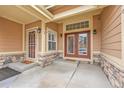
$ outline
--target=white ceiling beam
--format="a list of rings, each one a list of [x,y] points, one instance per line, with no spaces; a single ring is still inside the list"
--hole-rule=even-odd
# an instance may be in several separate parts
[[[2,17],[12,21],[16,22],[20,24],[23,24],[24,22],[15,18],[11,17],[13,16],[9,16],[5,15],[7,16],[0,16]]]
[[[47,7],[45,7],[45,9],[49,9],[57,5],[51,5]]]
[[[20,5],[15,6],[17,7],[28,13],[33,16],[34,16],[40,20],[44,21],[45,22],[46,22],[50,20],[48,19],[42,15],[40,13],[40,15],[36,13],[37,11],[36,10],[34,11],[33,12],[32,7],[30,9],[26,7],[31,7],[29,6],[24,7],[26,6],[20,6],[22,5],[18,6]],[[34,8],[33,7],[33,9],[34,9]],[[38,11],[38,13],[39,13],[39,12]]]
[[[17,4],[16,8],[17,7],[30,14],[33,16],[38,17],[36,18],[40,19],[40,17],[34,14],[30,11],[29,11],[22,6],[18,6]]]
[[[50,20],[52,20],[52,17],[51,17],[44,12],[40,9],[34,5],[31,5],[32,9],[33,8],[40,13]]]
[[[54,16],[52,13],[45,8],[44,7],[43,5],[36,5],[36,7],[40,9],[48,15],[53,18]]]

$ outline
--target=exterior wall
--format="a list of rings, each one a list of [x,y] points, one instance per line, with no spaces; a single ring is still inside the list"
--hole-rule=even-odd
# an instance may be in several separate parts
[[[27,29],[31,29],[37,27],[42,29],[42,21],[40,20],[33,22],[25,25],[25,40],[24,38],[25,42],[25,47],[24,45],[26,51],[26,40],[27,42],[26,37],[26,33]],[[38,48],[38,52],[42,51],[41,50],[41,37],[42,39],[41,35],[42,36],[39,32],[38,34],[38,39],[39,43],[38,41],[39,45]]]
[[[102,45],[101,50],[102,52],[118,58],[121,58],[121,6],[108,6],[110,7],[106,7],[103,11],[101,16],[102,24]]]
[[[100,65],[102,68],[108,79],[113,87],[124,88],[124,69],[122,68],[121,70],[119,67],[112,64],[112,63],[115,61],[111,60],[103,55],[100,55],[99,57],[101,65],[100,63]]]
[[[23,57],[24,59],[23,44],[22,40],[23,36],[23,28],[22,24],[17,23],[4,18],[0,17],[0,68],[6,67],[9,64],[7,63],[18,62],[22,61]]]
[[[101,49],[101,24],[100,15],[97,15],[93,16],[93,29],[97,30],[96,31],[96,34],[93,34],[93,51],[99,52]]]
[[[89,30],[92,30],[93,27],[92,22],[92,13],[85,13],[87,14],[77,15],[64,19],[63,21],[62,19],[63,27],[63,32],[66,33],[77,32]],[[87,28],[81,29],[83,28],[74,30],[66,31],[66,28],[65,28],[67,24],[70,24],[83,21],[84,20],[89,20],[89,28]]]
[[[63,30],[63,35],[61,39],[63,42],[63,44],[62,42],[58,42],[61,43],[58,45],[62,46],[60,48],[61,51],[64,51],[64,41],[63,41],[64,39],[64,34],[67,33],[77,32],[90,30],[91,34],[91,47],[90,45],[91,51],[91,59],[85,59],[81,58],[80,60],[91,61],[93,60],[93,51],[100,51],[100,42],[97,42],[101,40],[99,39],[100,35],[100,29],[98,25],[97,27],[97,24],[101,25],[99,24],[100,22],[101,21],[97,20],[97,15],[94,19],[93,21],[93,16],[96,15],[100,14],[101,10],[99,9],[100,10],[91,11],[93,12],[88,12],[78,15],[77,15],[67,18],[64,19],[59,21],[59,22],[63,24],[63,28],[60,26],[60,29],[64,29]],[[79,29],[67,31],[66,30],[65,28],[66,24],[69,24],[83,21],[84,20],[89,20],[89,24],[90,22],[89,27],[90,28]],[[92,33],[94,32],[92,32],[94,28],[98,29],[98,31],[97,35],[93,35]],[[93,22],[95,19],[95,23],[93,26]],[[59,30],[60,32],[62,31],[60,30]],[[95,38],[95,40],[92,39]],[[71,59],[73,58],[68,58]],[[94,43],[94,47],[93,45]]]
[[[102,32],[101,42],[102,42],[101,46],[101,50],[100,59],[101,66],[104,72],[108,78],[113,87],[124,87],[124,71],[123,66],[124,68],[122,57],[122,48],[121,46],[122,42],[121,35],[122,37],[122,32],[123,30],[121,29],[122,23],[121,25],[122,12],[121,8],[123,7],[119,6],[109,6],[107,7],[103,10],[103,11],[101,15],[102,27],[101,34]]]
[[[58,25],[58,49],[61,53],[63,50],[63,42],[62,44],[63,40],[63,36],[64,38],[63,33],[63,25],[64,24],[60,23]]]
[[[58,24],[54,22],[48,22],[50,23],[46,23],[46,28],[49,28],[57,32],[58,30]]]
[[[2,68],[6,67],[9,63],[22,62],[23,62],[24,58],[24,53],[12,53],[10,54],[4,54],[0,55],[0,68]]]
[[[46,36],[46,40],[45,38],[46,42],[45,40],[46,44],[46,46],[48,46],[47,39],[47,30],[50,29],[57,32],[57,51],[58,49],[58,41],[59,37],[58,30],[58,24],[54,22],[48,22],[50,23],[46,23],[46,34],[45,32]],[[49,47],[46,47],[45,51],[48,52],[47,48]]]
[[[41,20],[39,20],[34,22],[33,22],[25,25],[25,29],[29,29],[35,27],[40,27],[41,29]]]
[[[45,43],[45,52],[39,53],[38,58],[38,60],[41,66],[44,67],[52,63],[53,61],[54,60],[59,57],[59,52],[58,51],[59,45],[58,47],[59,41],[59,35],[58,28],[58,24],[54,22],[48,22],[50,23],[46,23],[45,26],[45,32],[44,33],[45,37],[44,40],[46,41],[42,41]],[[48,50],[47,47],[48,49],[48,44],[47,39],[48,41],[47,36],[48,29],[50,29],[57,32],[57,51],[48,51]]]
[[[23,29],[22,24],[17,23],[6,19],[1,17],[0,18],[0,52],[9,52],[22,51],[22,47],[23,49],[22,44],[22,35],[23,37],[22,32],[23,32],[22,29],[22,27]]]
[[[64,37],[65,39],[64,35],[65,36],[64,34],[67,33],[78,32],[91,30],[90,31],[91,40],[90,41],[92,42],[93,39],[92,38],[92,34],[91,34],[93,30],[93,24],[92,26],[93,19],[92,21],[93,18],[92,13],[85,13],[87,14],[76,15],[63,20],[62,24],[63,22],[63,39]],[[83,21],[84,20],[89,20],[89,28],[78,29],[74,30],[66,31],[66,25],[69,24],[75,23]],[[90,45],[92,46],[90,46],[91,54],[90,53],[91,58],[90,59],[86,58],[80,58],[72,57],[68,57],[64,56],[64,52],[65,48],[64,45],[65,41],[63,41],[63,55],[64,59],[78,60],[76,59],[80,60],[84,61],[83,60],[87,61],[91,61],[92,59],[92,50],[93,48],[92,43]]]

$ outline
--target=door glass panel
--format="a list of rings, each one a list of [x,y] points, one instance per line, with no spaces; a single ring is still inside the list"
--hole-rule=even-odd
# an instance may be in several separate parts
[[[87,55],[88,42],[88,38],[87,33],[82,33],[84,34],[79,34],[78,45],[78,54],[81,55]]]
[[[35,31],[31,32],[29,32],[29,44],[28,42],[29,46],[29,53],[28,54],[30,55],[27,55],[31,58],[35,58]]]
[[[74,35],[68,35],[67,38],[67,53],[69,54],[73,54],[74,52],[74,41],[75,43],[74,39]]]

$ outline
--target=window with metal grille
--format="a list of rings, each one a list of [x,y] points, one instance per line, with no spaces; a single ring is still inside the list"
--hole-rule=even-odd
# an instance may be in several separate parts
[[[66,31],[71,30],[73,30],[83,28],[88,28],[89,26],[89,21],[88,20],[86,21],[81,22],[77,23],[71,24],[66,25]]]

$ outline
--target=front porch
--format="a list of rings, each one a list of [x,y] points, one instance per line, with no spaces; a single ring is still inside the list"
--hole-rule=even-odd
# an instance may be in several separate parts
[[[53,88],[110,88],[112,87],[110,83],[105,75],[101,69],[99,65],[94,65],[83,63],[76,61],[72,61],[60,59],[58,59],[54,61],[53,64],[50,65],[44,68],[39,67],[41,66],[36,66],[30,69],[23,72],[19,75],[9,79],[10,80],[5,80],[1,82],[0,83],[0,87],[18,88]]]
[[[56,5],[46,10],[46,6],[40,5],[21,5],[17,6],[0,6],[0,69],[4,68],[9,67],[21,73],[22,74],[16,75],[11,80],[11,77],[6,80],[1,81],[1,87],[112,87],[124,87],[124,26],[124,13],[123,15],[124,6],[100,6],[94,5],[88,6],[82,5],[78,6],[62,5],[63,6]]]

